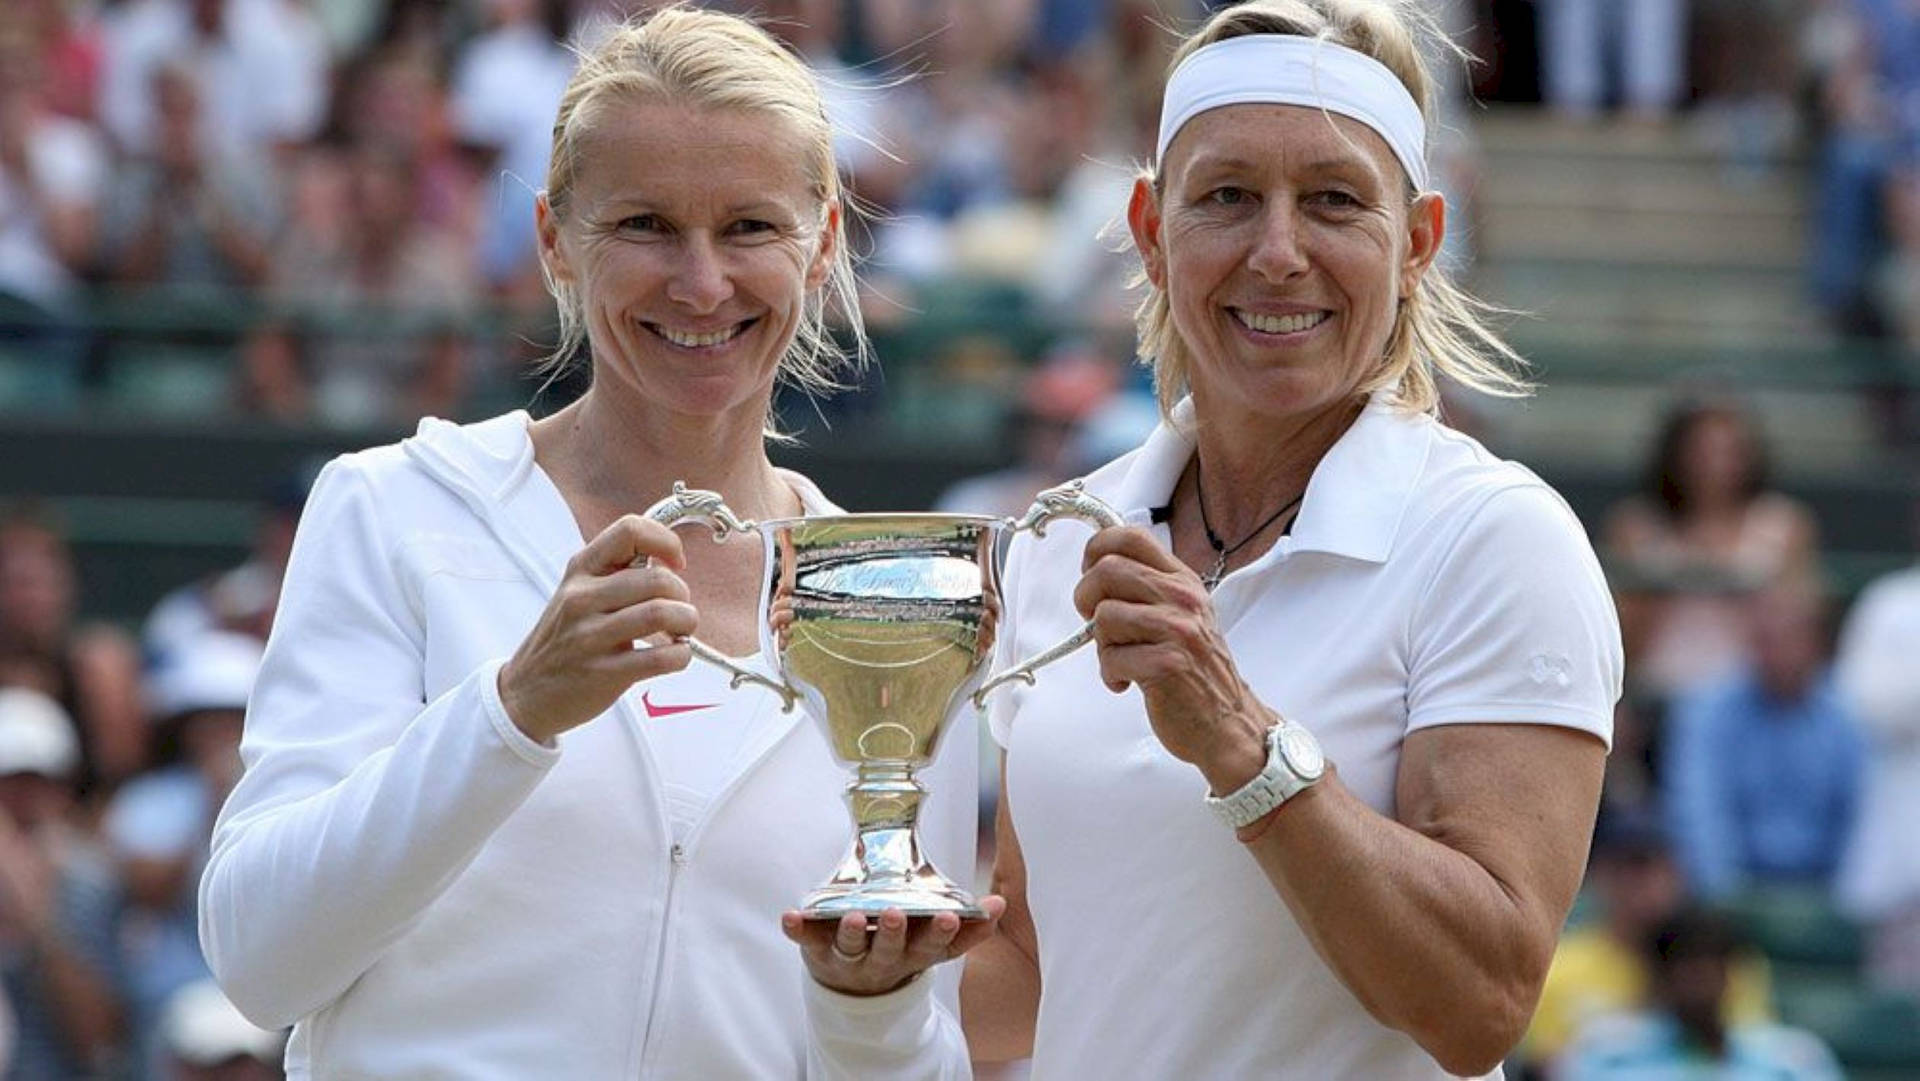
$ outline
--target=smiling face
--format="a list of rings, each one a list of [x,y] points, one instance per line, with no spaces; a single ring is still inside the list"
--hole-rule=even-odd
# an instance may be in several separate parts
[[[1149,280],[1167,296],[1173,327],[1189,357],[1188,382],[1203,415],[1234,407],[1271,415],[1303,416],[1347,405],[1367,380],[1379,372],[1401,298],[1410,295],[1437,252],[1444,230],[1444,206],[1438,194],[1422,194],[1409,205],[1405,175],[1382,139],[1361,123],[1310,108],[1244,103],[1203,112],[1182,128],[1165,155],[1158,194],[1144,181],[1137,185],[1128,217]]]
[[[772,117],[752,112],[649,101],[608,101],[581,142],[580,164],[564,206],[555,210],[543,195],[538,208],[542,256],[552,276],[579,299],[591,348],[596,386],[646,407],[702,417],[744,413],[757,423],[766,412],[778,366],[800,323],[808,294],[821,286],[831,267],[835,205],[822,205],[803,139]]]

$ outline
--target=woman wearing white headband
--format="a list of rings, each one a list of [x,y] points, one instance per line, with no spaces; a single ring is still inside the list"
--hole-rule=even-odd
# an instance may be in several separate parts
[[[1380,0],[1258,0],[1222,11],[1180,49],[1166,93],[1157,159],[1135,189],[1127,215],[1149,285],[1139,324],[1167,418],[1143,447],[1090,475],[1087,487],[1136,522],[1086,538],[1067,529],[1015,544],[999,645],[1007,658],[1028,655],[1091,618],[1097,643],[990,703],[990,720],[1007,753],[995,887],[1009,902],[999,935],[969,954],[962,994],[964,1028],[976,1061],[1033,1057],[1033,1077],[1406,1079],[1495,1074],[1527,1023],[1583,869],[1621,675],[1618,631],[1606,586],[1578,520],[1540,479],[1436,421],[1438,379],[1511,395],[1525,389],[1499,362],[1513,358],[1433,264],[1446,223],[1442,198],[1427,189],[1422,105],[1427,87],[1412,17]],[[965,1069],[953,1023],[905,990],[814,1014],[816,1038],[851,1072],[880,1077],[880,1038],[900,1075],[940,1076]],[[850,992],[883,992],[905,972],[869,954],[869,970],[819,974]]]

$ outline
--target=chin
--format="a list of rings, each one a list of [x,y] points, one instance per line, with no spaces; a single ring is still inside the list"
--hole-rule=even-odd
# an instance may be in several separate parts
[[[677,381],[678,385],[654,390],[653,399],[678,413],[686,415],[719,418],[747,411],[763,416],[770,406],[772,387],[770,382],[747,383],[736,379],[716,377],[708,379]]]

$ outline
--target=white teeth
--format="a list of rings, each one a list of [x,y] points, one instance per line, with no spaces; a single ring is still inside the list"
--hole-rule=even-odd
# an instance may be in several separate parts
[[[731,339],[744,329],[745,324],[739,324],[723,330],[702,334],[690,334],[678,332],[662,326],[656,326],[657,333],[674,344],[689,348],[706,347],[721,344]]]
[[[1274,334],[1287,334],[1300,332],[1318,325],[1329,317],[1330,313],[1324,311],[1281,316],[1260,315],[1235,309],[1233,313],[1236,319],[1249,328],[1263,333]]]

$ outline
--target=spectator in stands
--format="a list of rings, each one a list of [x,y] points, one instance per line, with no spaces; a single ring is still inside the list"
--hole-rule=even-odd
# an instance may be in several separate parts
[[[805,62],[820,83],[829,119],[833,125],[835,155],[849,175],[858,176],[887,156],[886,151],[875,143],[879,133],[877,114],[882,105],[884,79],[874,79],[887,67],[887,60],[867,69],[850,64],[843,48],[847,15],[852,6],[837,0],[773,0],[769,3],[733,6],[754,8],[769,30]]]
[[[56,113],[47,97],[46,59],[38,42],[10,6],[0,10],[0,348],[23,348],[39,368],[52,372],[46,382],[51,393],[71,392],[78,378],[79,340],[69,324],[75,315],[82,278],[90,266],[97,238],[99,203],[109,167],[105,149],[90,125]]]
[[[151,153],[160,134],[152,88],[156,69],[177,62],[199,77],[204,146],[258,152],[305,142],[318,133],[326,115],[330,62],[323,30],[301,0],[128,0],[110,13],[105,22],[105,62],[101,102],[102,121],[122,153]]]
[[[452,234],[424,223],[416,214],[418,183],[413,161],[400,152],[374,147],[350,149],[337,164],[345,170],[344,183],[333,189],[344,201],[332,214],[344,227],[339,235],[294,234],[277,254],[271,290],[287,319],[264,328],[246,348],[246,396],[274,415],[291,418],[312,416],[337,425],[395,424],[425,415],[454,415],[462,402],[468,379],[468,320],[480,295],[471,259]]]
[[[254,530],[251,551],[248,560],[171,591],[155,604],[142,627],[142,648],[149,661],[165,656],[175,647],[213,631],[239,632],[264,642],[268,635],[297,525],[315,469],[304,468],[271,484]]]
[[[271,165],[256,154],[210,145],[204,134],[199,81],[181,60],[162,63],[155,72],[153,90],[159,134],[150,153],[126,164],[118,172],[102,231],[109,276],[122,284],[165,287],[176,294],[207,293],[230,303],[234,292],[263,286],[269,266],[269,247],[278,226],[278,202]]]
[[[1802,127],[1795,99],[1802,91],[1798,36],[1808,4],[1803,0],[1691,0],[1692,88],[1696,101],[1692,124],[1698,139],[1721,156],[1735,185],[1764,178],[1796,150]]]
[[[894,87],[877,100],[876,136],[903,168],[890,171],[885,161],[862,163],[879,183],[874,195],[892,214],[877,223],[872,263],[880,272],[924,283],[954,269],[952,222],[968,210],[1005,202],[1012,194],[1010,139],[1021,111],[1016,82],[1005,62],[1018,47],[1025,27],[1014,17],[1022,5],[987,5],[941,0],[923,5],[873,5],[869,28],[882,55],[926,56],[926,74]],[[864,174],[855,174],[856,192],[869,191]]]
[[[534,190],[547,170],[551,122],[576,61],[565,46],[568,24],[565,0],[488,0],[484,7],[489,27],[464,45],[454,68],[450,105],[453,129],[461,141],[484,158],[480,254],[483,274],[496,295],[512,300],[542,297],[533,224]]]
[[[473,156],[460,145],[447,89],[439,68],[428,64],[422,57],[390,46],[358,59],[344,70],[334,104],[336,113],[330,132],[355,158],[370,152],[402,161],[409,175],[408,209],[417,222],[443,235],[464,252],[474,251],[480,217],[480,181]]]
[[[947,272],[965,278],[1015,282],[1030,293],[1059,253],[1052,246],[1064,239],[1075,246],[1100,242],[1097,229],[1082,237],[1060,238],[1056,229],[1061,188],[1099,144],[1099,124],[1105,103],[1096,98],[1097,85],[1072,64],[1062,61],[1030,66],[1011,76],[1002,76],[1015,103],[1000,121],[1004,126],[1004,189],[994,198],[960,205],[950,225],[951,263]],[[1097,309],[1074,313],[1069,325],[1092,325]],[[1117,192],[1106,208],[1109,222],[1115,219],[1126,198]]]
[[[1741,614],[1740,596],[1776,582],[1810,583],[1817,572],[1817,532],[1811,515],[1799,502],[1771,488],[1766,453],[1753,417],[1729,399],[1698,399],[1679,402],[1660,424],[1640,494],[1611,509],[1604,527],[1604,550],[1619,599],[1630,676],[1637,692],[1661,700],[1684,687],[1729,675],[1744,661],[1747,638]]]
[[[242,721],[262,650],[259,639],[231,632],[211,631],[176,645],[158,660],[151,679],[154,767],[130,780],[117,792],[102,821],[103,837],[117,861],[128,899],[121,926],[127,996],[132,1016],[132,1044],[141,1061],[160,1065],[165,1027],[163,1004],[181,987],[210,976],[199,946],[196,893],[206,861],[215,815],[239,776]]]
[[[1541,0],[1537,7],[1541,24],[1540,53],[1543,93],[1548,104],[1571,118],[1590,118],[1615,100],[1634,117],[1656,120],[1664,118],[1682,101],[1687,34],[1687,0]],[[1617,84],[1608,74],[1619,72]]]
[[[122,1008],[118,995],[116,924],[119,897],[109,863],[71,822],[74,809],[72,778],[80,763],[79,745],[70,720],[55,702],[33,690],[0,687],[0,981],[17,1022],[16,1052],[7,1081],[61,1081],[112,1074],[121,1053]]]
[[[1653,1004],[1646,945],[1661,927],[1683,909],[1686,899],[1681,875],[1658,819],[1645,812],[1620,814],[1602,819],[1597,829],[1587,882],[1595,909],[1589,921],[1575,925],[1562,936],[1519,1056],[1535,1073],[1557,1058],[1586,1023],[1605,1015],[1642,1010]],[[1753,950],[1740,950],[1730,961],[1727,985],[1719,1006],[1722,1018],[1729,1027],[1768,1021],[1772,1017],[1770,973],[1765,959]]]
[[[211,967],[236,1003],[259,1024],[295,1026],[289,1070],[299,1076],[799,1078],[807,1074],[806,981],[772,915],[825,877],[848,843],[843,770],[772,696],[729,692],[729,676],[713,667],[687,668],[692,630],[729,656],[752,652],[764,561],[756,540],[679,534],[636,514],[686,480],[756,520],[832,510],[810,481],[770,465],[765,439],[777,380],[830,390],[841,356],[824,314],[853,293],[842,192],[819,96],[805,67],[749,21],[677,6],[618,29],[583,58],[556,117],[547,187],[538,205],[540,251],[566,323],[559,357],[584,356],[593,376],[583,398],[537,422],[521,411],[469,426],[427,420],[412,439],[334,461],[314,484],[246,721],[244,774],[221,812],[201,892],[201,936]],[[963,729],[932,767],[922,833],[940,866],[970,867],[975,823],[971,732]],[[914,929],[897,909],[882,916],[882,938],[929,957],[992,930],[947,914]]]
[[[8,6],[40,46],[45,101],[54,113],[90,124],[97,122],[97,102],[103,62],[103,44],[100,25],[93,7],[66,0],[13,0]]]
[[[1812,1033],[1775,1024],[1729,1022],[1722,1010],[1742,944],[1732,924],[1723,916],[1704,910],[1688,910],[1666,920],[1643,947],[1651,977],[1651,1008],[1644,1012],[1599,1019],[1588,1025],[1553,1073],[1554,1081],[1647,1081],[1652,1078],[1689,1081],[1840,1081],[1844,1076],[1830,1050]]]
[[[1008,444],[1019,455],[1016,463],[1005,469],[958,482],[937,498],[934,509],[945,512],[1020,516],[1031,506],[1035,494],[1072,478],[1096,463],[1081,461],[1075,455],[1078,426],[1109,400],[1119,388],[1120,374],[1114,361],[1083,345],[1068,345],[1052,354],[1024,378],[1018,399],[1008,418]]]
[[[77,724],[81,757],[75,778],[80,794],[90,802],[105,797],[115,785],[143,765],[146,738],[137,649],[124,633],[111,626],[79,623],[77,570],[65,538],[46,513],[30,507],[0,512],[0,684],[31,687],[57,700]]]
[[[385,54],[421,71],[440,72],[449,69],[454,45],[461,35],[471,29],[466,6],[449,3],[445,0],[382,0],[377,31],[361,55]],[[634,0],[597,0],[611,7],[634,6]],[[642,4],[660,0],[638,0]],[[576,0],[584,4],[595,0]]]
[[[1121,60],[1110,50],[1087,50],[1059,61],[1047,72],[1044,83],[1065,108],[1033,135],[1057,139],[1069,150],[1062,174],[1048,191],[1050,221],[1039,252],[1030,262],[1027,285],[1042,311],[1061,324],[1089,331],[1132,333],[1129,280],[1138,274],[1138,262],[1121,239],[1122,213],[1130,193],[1134,163],[1151,156],[1156,118],[1152,101],[1143,104],[1124,91],[1129,87],[1115,69]]]
[[[260,1028],[246,1019],[211,980],[204,980],[181,987],[169,997],[162,1014],[160,1029],[167,1058],[163,1071],[156,1075],[156,1081],[277,1081],[284,1076],[279,1066],[284,1040],[281,1034]]]
[[[1862,780],[1864,746],[1859,732],[1833,686],[1827,659],[1827,636],[1822,598],[1803,586],[1771,586],[1752,596],[1744,607],[1753,663],[1730,678],[1680,695],[1669,714],[1661,770],[1664,800],[1690,890],[1699,898],[1724,901],[1746,888],[1769,885],[1828,886],[1852,828]]]
[[[1822,142],[1817,167],[1810,263],[1814,293],[1830,324],[1845,334],[1875,338],[1893,330],[1895,313],[1884,310],[1888,297],[1876,270],[1887,253],[1893,196],[1888,180],[1912,159],[1920,99],[1920,13],[1910,5],[1874,0],[1832,0],[1820,14],[1815,73]]]
[[[1871,584],[1856,603],[1842,634],[1836,666],[1839,687],[1869,741],[1865,781],[1857,813],[1857,824],[1839,873],[1838,897],[1844,910],[1868,927],[1867,964],[1877,985],[1920,996],[1920,841],[1915,838],[1920,825],[1920,571],[1919,567],[1891,574]],[[1920,507],[1916,507],[1916,526],[1920,526]]]

